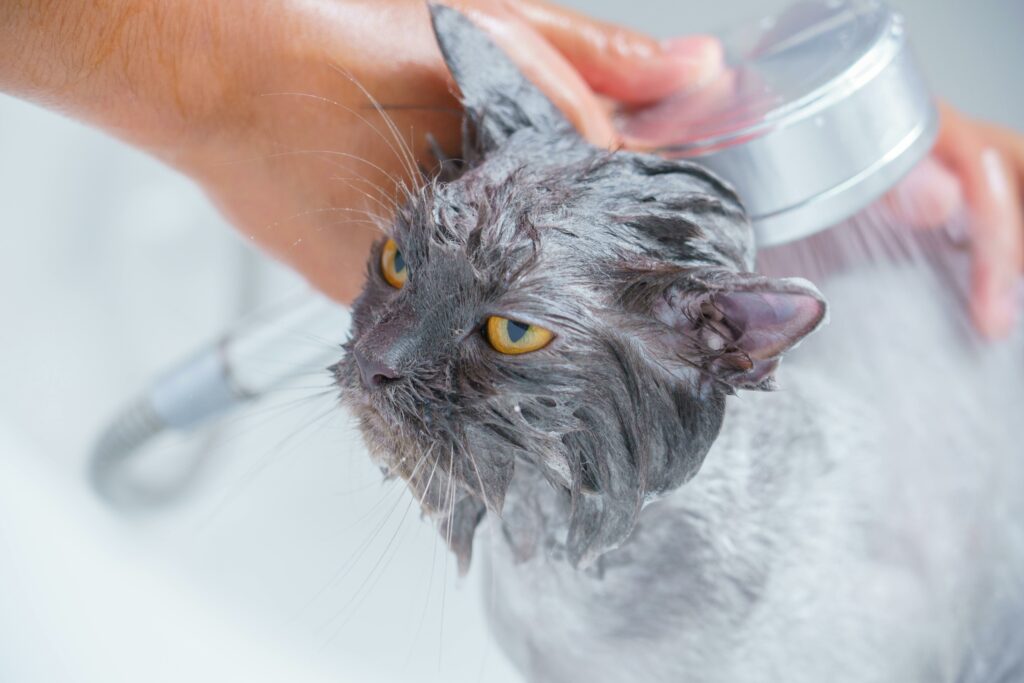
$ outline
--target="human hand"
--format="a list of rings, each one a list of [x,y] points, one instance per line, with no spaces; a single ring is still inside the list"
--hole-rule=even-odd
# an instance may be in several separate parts
[[[970,119],[948,106],[942,106],[939,137],[931,157],[914,170],[885,200],[898,218],[918,227],[931,228],[949,224],[966,208],[972,267],[971,296],[971,314],[979,330],[991,339],[1006,336],[1014,325],[1021,308],[1020,296],[1024,257],[1024,135],[1002,127]]]
[[[430,132],[445,149],[457,150],[460,119],[449,76],[434,41],[425,0],[222,0],[218,2],[121,0],[22,0],[0,4],[0,88],[97,124],[132,144],[143,147],[195,179],[244,236],[298,269],[311,283],[339,301],[350,300],[360,290],[368,246],[379,234],[374,222],[383,220],[401,198],[402,187],[418,180],[417,164],[432,166],[425,135]],[[596,21],[539,0],[449,0],[490,33],[526,73],[596,145],[616,143],[607,98],[631,104],[652,100],[715,75],[722,63],[721,48],[712,38],[696,37],[664,42]],[[371,105],[370,95],[384,105],[393,123],[386,122]]]
[[[426,4],[420,0],[323,0],[312,3],[279,5],[290,19],[287,31],[270,31],[269,51],[254,43],[250,57],[261,60],[244,87],[234,88],[231,113],[217,133],[178,165],[200,181],[228,218],[252,240],[295,266],[316,286],[339,300],[351,299],[362,285],[366,252],[380,233],[374,222],[385,219],[402,188],[392,178],[414,183],[415,165],[433,166],[425,140],[428,131],[448,150],[458,150],[459,118],[452,84],[435,45]],[[697,37],[663,44],[537,0],[453,0],[452,4],[465,12],[509,53],[528,78],[540,86],[591,142],[610,146],[617,138],[600,95],[631,103],[654,99],[714,74],[721,67],[721,49],[715,40]],[[395,125],[391,130],[371,106],[370,95],[381,102]]]
[[[362,285],[366,251],[380,233],[374,222],[385,219],[403,190],[393,178],[412,184],[417,164],[432,166],[425,138],[430,131],[445,149],[458,150],[459,118],[451,83],[432,34],[427,7],[423,0],[323,0],[311,4],[283,3],[277,9],[289,16],[285,25],[276,17],[267,31],[269,50],[253,43],[248,58],[258,60],[245,83],[232,92],[231,114],[207,140],[174,161],[203,185],[230,220],[252,240],[294,266],[316,286],[341,301],[352,298]],[[651,100],[714,75],[722,61],[718,42],[701,36],[664,43],[535,0],[451,0],[491,35],[594,144],[611,146],[617,138],[602,96],[631,104]],[[392,130],[372,107],[369,95],[382,103],[395,126]]]

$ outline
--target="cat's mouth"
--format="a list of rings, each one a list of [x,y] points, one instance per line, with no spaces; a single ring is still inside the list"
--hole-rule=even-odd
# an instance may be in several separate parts
[[[388,459],[400,459],[407,451],[425,452],[438,442],[441,436],[436,428],[443,418],[450,418],[450,415],[438,415],[421,401],[417,401],[401,383],[367,387],[361,378],[351,354],[347,354],[342,360],[332,368],[339,389],[342,403],[359,417],[362,431],[368,443],[378,443],[383,440],[388,443]]]

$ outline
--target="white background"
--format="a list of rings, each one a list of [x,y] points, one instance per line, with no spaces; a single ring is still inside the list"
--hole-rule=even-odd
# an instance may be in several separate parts
[[[380,483],[345,415],[333,409],[325,377],[309,373],[267,402],[191,439],[161,444],[149,457],[149,474],[176,475],[195,464],[198,475],[165,503],[149,510],[112,511],[94,500],[82,474],[90,442],[116,409],[156,373],[248,312],[302,288],[298,280],[251,251],[223,223],[191,184],[145,157],[93,131],[21,102],[0,97],[0,665],[0,681],[325,680],[501,681],[515,678],[488,639],[480,611],[480,572],[459,584],[445,553],[398,485]],[[1014,0],[963,3],[920,0],[894,3],[907,12],[909,31],[937,92],[971,113],[1024,129],[1024,95],[1019,82],[1024,59],[1024,3]],[[575,2],[568,4],[656,33],[703,31],[783,2]],[[329,340],[296,338],[295,344],[327,344]]]

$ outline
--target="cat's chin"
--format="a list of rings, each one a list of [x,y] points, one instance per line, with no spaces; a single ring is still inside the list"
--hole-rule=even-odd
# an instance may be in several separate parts
[[[387,477],[398,477],[411,484],[414,477],[423,469],[431,451],[430,445],[399,436],[407,431],[392,422],[386,415],[365,392],[352,392],[352,396],[346,396],[343,391],[342,403],[358,418],[359,429],[372,461],[379,466]]]

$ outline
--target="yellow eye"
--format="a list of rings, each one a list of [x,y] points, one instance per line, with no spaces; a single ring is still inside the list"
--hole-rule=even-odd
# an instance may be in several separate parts
[[[498,316],[490,316],[487,321],[487,337],[489,342],[494,349],[504,354],[514,355],[527,353],[541,349],[550,343],[554,336],[552,332],[539,326],[521,322]]]
[[[408,277],[408,268],[402,253],[399,249],[397,243],[392,239],[388,239],[383,248],[380,261],[381,270],[385,280],[393,287],[400,289],[405,285]]]

